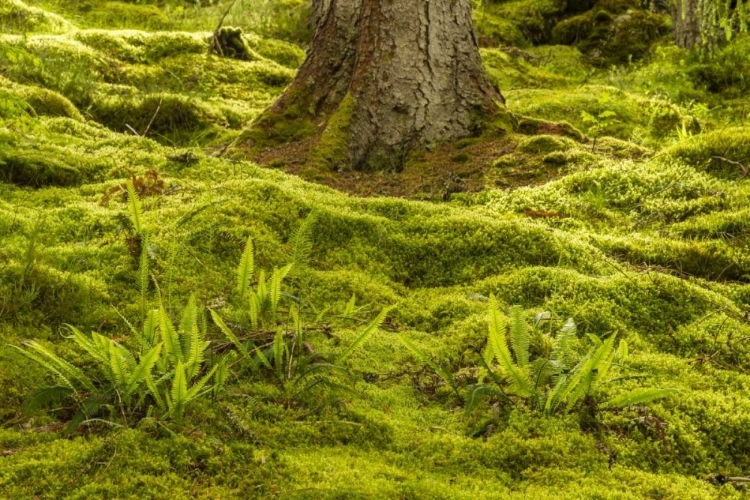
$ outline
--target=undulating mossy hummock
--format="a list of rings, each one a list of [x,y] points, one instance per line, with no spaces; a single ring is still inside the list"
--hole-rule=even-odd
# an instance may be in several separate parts
[[[0,498],[220,498],[601,499],[744,499],[743,477],[750,471],[750,347],[750,131],[747,112],[748,38],[740,35],[711,55],[680,51],[663,40],[664,17],[628,2],[486,2],[474,10],[485,68],[508,101],[508,110],[485,125],[485,134],[416,154],[403,173],[340,172],[342,135],[349,131],[347,99],[322,131],[303,109],[267,122],[267,144],[319,134],[318,143],[290,142],[282,163],[257,166],[241,147],[253,132],[246,129],[284,90],[305,56],[307,4],[297,0],[266,0],[249,9],[232,8],[225,21],[235,52],[210,53],[211,36],[230,2],[0,1]],[[550,384],[583,371],[566,362],[607,352],[595,365],[613,370],[605,381],[593,372],[585,394],[556,394],[572,406],[544,407],[553,394],[521,387],[531,372]],[[311,161],[322,167],[312,172],[335,187],[355,186],[359,197],[293,176]],[[398,183],[400,198],[375,196]],[[166,375],[148,381],[143,372]]]

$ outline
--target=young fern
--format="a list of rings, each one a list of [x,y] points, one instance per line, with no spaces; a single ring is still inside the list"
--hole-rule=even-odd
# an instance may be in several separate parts
[[[449,385],[458,396],[459,392],[458,386],[452,374],[444,370],[434,362],[409,339],[402,335],[398,335],[399,341],[420,361],[427,365],[443,379],[445,383]]]
[[[143,235],[144,231],[143,220],[143,214],[141,202],[132,180],[127,180],[126,187],[128,195],[128,207],[134,231],[139,235]]]
[[[141,241],[141,251],[139,260],[139,264],[136,287],[140,294],[140,301],[141,317],[145,318],[148,305],[148,293],[150,281],[149,259],[148,252],[149,240],[147,235],[143,234]]]
[[[498,362],[503,377],[509,382],[512,392],[520,396],[527,397],[533,395],[533,386],[526,367],[515,363],[511,356],[506,337],[506,330],[508,326],[508,320],[499,310],[495,296],[491,294],[489,302],[490,313],[489,332],[489,339],[494,355]],[[514,333],[520,336],[527,335],[527,339],[519,338],[518,343],[519,350],[525,345],[526,352],[522,356],[528,361],[528,331],[515,325]],[[522,316],[516,315],[517,322]]]
[[[237,291],[241,301],[245,296],[251,283],[254,270],[254,250],[252,237],[248,237],[246,245],[237,270]]]
[[[338,364],[342,363],[355,351],[371,337],[383,323],[389,313],[394,307],[393,306],[384,308],[376,318],[369,323],[355,339],[352,343],[338,358],[336,362]]]
[[[294,231],[290,239],[291,248],[290,249],[289,261],[296,273],[300,272],[308,267],[313,247],[313,230],[318,216],[313,212],[304,220],[298,229]]]

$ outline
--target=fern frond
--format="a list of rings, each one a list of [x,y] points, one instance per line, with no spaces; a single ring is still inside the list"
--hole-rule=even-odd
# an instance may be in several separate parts
[[[59,356],[53,353],[40,344],[35,341],[30,341],[25,344],[37,353],[45,357],[53,364],[58,367],[61,372],[65,374],[67,379],[77,380],[87,390],[91,392],[95,392],[96,388],[91,379],[80,369]]]
[[[214,311],[210,309],[210,313],[214,323],[218,326],[220,330],[231,343],[242,353],[243,357],[247,357],[248,353],[247,349],[244,344],[242,344],[238,338],[228,327],[221,317]]]
[[[171,404],[170,404],[172,412],[177,419],[180,419],[184,411],[185,406],[188,401],[188,396],[187,379],[184,366],[182,361],[178,361],[175,372],[170,395],[171,397]]]
[[[27,413],[52,404],[59,404],[64,397],[74,394],[74,390],[69,387],[57,385],[58,386],[45,386],[35,389],[24,401],[22,409]]]
[[[192,380],[199,371],[204,361],[204,354],[205,350],[209,344],[208,342],[204,342],[197,325],[194,325],[191,337],[190,348],[188,352],[186,363],[187,375],[189,380]]]
[[[312,251],[313,243],[313,229],[317,219],[317,215],[314,212],[307,216],[298,229],[294,231],[290,239],[291,246],[290,257],[290,262],[296,274],[308,267]]]
[[[141,251],[136,285],[140,295],[141,316],[145,316],[146,314],[148,298],[148,292],[150,281],[149,261],[148,252],[149,241],[147,236],[143,234],[141,242]]]
[[[565,389],[560,395],[556,403],[558,405],[564,402],[571,407],[581,396],[585,395],[594,379],[595,373],[608,358],[612,352],[616,335],[612,335],[605,341],[596,346],[594,351],[591,355],[584,358],[579,365],[580,367],[571,378]]]
[[[343,313],[344,318],[351,318],[353,315],[356,305],[356,294],[352,294],[352,296],[347,304]]]
[[[165,309],[162,307],[160,310],[160,332],[162,340],[164,344],[166,354],[173,364],[176,364],[184,359],[178,335]]]
[[[161,354],[163,343],[159,343],[152,349],[143,356],[141,358],[139,363],[128,379],[125,390],[125,395],[131,395],[141,383],[146,381],[147,378],[151,376],[151,371],[156,364]]]
[[[132,224],[136,233],[143,234],[144,230],[143,225],[143,219],[141,202],[132,180],[127,180],[128,204]]]
[[[188,303],[184,309],[182,314],[178,332],[183,355],[187,358],[192,350],[192,346],[191,345],[194,334],[194,330],[197,329],[197,323],[198,311],[197,309],[195,295],[191,294]]]
[[[281,284],[283,280],[289,273],[293,265],[288,265],[281,269],[275,268],[272,274],[270,281],[269,292],[270,296],[271,308],[274,313],[276,312],[281,295]]]
[[[249,236],[237,270],[237,289],[240,299],[244,298],[252,280],[252,277],[254,269],[254,252],[252,236]]]
[[[270,370],[272,369],[272,366],[270,362],[264,353],[257,347],[255,347],[254,351],[260,363],[261,364],[265,367]]]
[[[265,309],[266,302],[268,301],[268,283],[266,283],[266,269],[261,269],[258,278],[258,286],[255,292],[258,297],[258,302],[260,303],[260,307],[261,311]]]
[[[411,340],[404,336],[398,335],[397,337],[402,344],[420,361],[428,366],[440,376],[453,390],[457,394],[459,393],[457,385],[452,375],[444,370],[421,351]]]
[[[166,412],[167,406],[162,398],[160,394],[157,386],[150,373],[146,375],[145,380],[146,384],[160,411]]]
[[[648,402],[669,397],[681,391],[680,389],[674,388],[639,388],[612,399],[604,405],[607,407],[616,407],[620,408]]]
[[[556,362],[557,367],[561,370],[564,370],[568,368],[568,359],[571,355],[573,342],[577,339],[577,327],[573,319],[569,318],[557,334],[554,342],[551,357],[551,359]]]
[[[70,329],[73,334],[71,337],[76,344],[83,349],[95,360],[101,364],[108,364],[108,347],[103,349],[76,328],[70,325],[65,325]]]
[[[124,387],[125,381],[129,379],[129,374],[127,370],[125,361],[116,343],[111,341],[109,345],[109,353],[110,369],[112,376],[112,381],[116,387]]]
[[[385,307],[375,319],[365,327],[365,329],[359,334],[348,348],[341,354],[337,360],[337,364],[339,364],[346,360],[349,356],[372,336],[382,324],[391,310],[394,309],[394,305],[389,307]]]
[[[283,331],[280,329],[278,329],[273,342],[274,365],[276,369],[276,374],[279,380],[283,380],[284,364],[284,350]]]
[[[492,387],[484,385],[476,385],[469,388],[465,396],[465,405],[464,412],[468,415],[486,398],[495,396],[497,397],[505,395],[498,390]]]
[[[149,349],[153,346],[156,340],[158,323],[158,310],[150,310],[147,314],[146,321],[144,322],[143,333],[141,341],[144,348]]]
[[[514,306],[510,308],[510,341],[518,366],[523,368],[528,365],[529,359],[529,335],[523,308],[519,306]]]
[[[222,391],[228,378],[230,373],[229,369],[230,361],[236,359],[236,353],[233,352],[221,357],[217,366],[217,369],[214,375],[213,387],[212,389],[215,397]]]
[[[209,372],[200,379],[188,390],[187,395],[187,402],[191,401],[197,397],[201,392],[214,375],[217,370],[218,366],[214,366]]]
[[[512,391],[518,395],[526,397],[532,395],[532,384],[524,370],[513,362],[506,340],[505,331],[508,325],[508,321],[506,317],[500,313],[495,295],[491,294],[489,302],[489,312],[490,316],[489,327],[489,339],[492,346],[492,350],[502,371],[503,375],[510,384]]]
[[[292,322],[295,334],[295,342],[297,346],[302,346],[304,342],[304,332],[301,321],[300,316],[300,308],[299,304],[297,304],[291,308],[290,313],[292,317]]]
[[[545,405],[545,410],[549,412],[555,409],[558,405],[562,394],[565,390],[567,386],[568,380],[568,375],[563,374],[558,377],[555,385],[548,395]]]
[[[618,349],[617,358],[618,362],[622,363],[622,362],[626,361],[629,356],[629,347],[627,342],[624,339],[620,341]]]
[[[44,358],[17,346],[11,346],[18,350],[22,355],[36,363],[49,372],[57,377],[58,381],[68,388],[77,393],[76,387],[71,380],[76,380],[68,374],[64,373],[57,367]],[[34,349],[31,343],[35,341],[30,341],[23,344],[28,348]]]
[[[250,293],[249,298],[248,311],[253,328],[258,329],[259,327],[259,320],[261,309],[261,303],[258,297],[255,293]]]

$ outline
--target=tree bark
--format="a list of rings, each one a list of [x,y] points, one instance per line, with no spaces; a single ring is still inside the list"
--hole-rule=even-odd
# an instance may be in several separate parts
[[[322,131],[318,156],[335,168],[376,169],[400,167],[412,150],[480,134],[496,115],[505,116],[503,97],[487,78],[482,65],[472,22],[471,0],[314,0],[312,14],[315,32],[308,58],[285,93],[254,125],[255,129],[274,126],[280,119],[296,120],[299,126],[308,118],[314,123],[316,132]]]
[[[670,7],[673,26],[674,39],[677,46],[686,49],[691,49],[701,44],[702,40],[699,20],[697,14],[698,0],[673,0]]]

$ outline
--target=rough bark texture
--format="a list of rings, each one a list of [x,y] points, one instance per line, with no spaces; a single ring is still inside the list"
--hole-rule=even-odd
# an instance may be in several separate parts
[[[697,16],[697,8],[698,0],[675,0],[670,6],[673,25],[674,38],[676,45],[682,48],[689,49],[701,44],[702,41],[699,20]]]
[[[411,150],[475,135],[481,132],[488,118],[503,111],[504,99],[487,78],[482,66],[472,22],[471,0],[316,0],[313,6],[314,38],[306,61],[288,90],[256,125],[262,127],[281,117],[311,116],[316,125],[327,127],[322,135],[323,155],[333,167],[365,169],[399,167]]]

